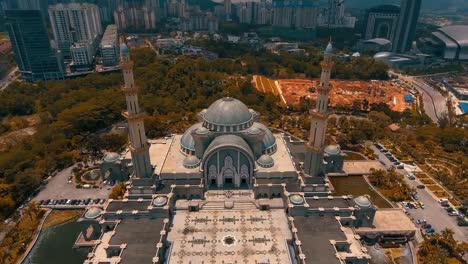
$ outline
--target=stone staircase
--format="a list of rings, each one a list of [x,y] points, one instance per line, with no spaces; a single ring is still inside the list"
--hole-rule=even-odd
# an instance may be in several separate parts
[[[249,210],[257,210],[257,208],[256,204],[252,201],[238,201],[227,200],[223,201],[209,201],[202,205],[200,209],[206,211],[217,211],[232,210],[236,211]]]

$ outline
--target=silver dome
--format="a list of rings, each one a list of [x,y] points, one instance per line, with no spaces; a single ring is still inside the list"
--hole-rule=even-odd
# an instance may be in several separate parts
[[[238,100],[230,97],[225,97],[214,102],[207,110],[203,115],[203,118],[206,123],[204,126],[212,130],[209,125],[222,126],[222,127],[227,126],[242,125],[247,124],[252,122],[253,116],[251,112],[245,104]]]
[[[371,207],[372,204],[370,200],[367,196],[360,196],[358,197],[353,199],[354,203],[360,207]]]
[[[328,154],[331,155],[337,155],[341,153],[341,150],[338,145],[328,145],[325,149],[324,151]]]
[[[272,157],[271,156],[267,154],[263,154],[257,161],[258,165],[264,168],[269,168],[274,166],[274,161]]]

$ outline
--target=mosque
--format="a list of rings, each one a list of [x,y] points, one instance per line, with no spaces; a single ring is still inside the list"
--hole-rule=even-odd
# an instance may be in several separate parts
[[[293,264],[316,263],[369,263],[370,256],[360,239],[404,243],[414,236],[416,228],[400,209],[378,209],[367,196],[333,196],[333,188],[328,181],[327,175],[347,175],[347,171],[343,153],[337,145],[325,146],[330,73],[333,66],[333,48],[330,42],[325,50],[316,109],[310,110],[311,122],[309,141],[304,142],[284,133],[275,133],[258,121],[260,114],[233,97],[220,98],[199,113],[199,122],[193,125],[182,135],[177,134],[154,140],[146,139],[143,120],[144,114],[138,105],[138,88],[134,83],[132,62],[126,44],[121,45],[121,64],[125,83],[122,90],[126,97],[127,108],[122,114],[128,120],[130,146],[124,154],[107,153],[101,166],[101,177],[115,181],[129,181],[124,200],[111,200],[102,207],[93,206],[87,210],[79,220],[83,228],[74,246],[91,248],[84,264],[123,263],[220,263],[264,263]]]

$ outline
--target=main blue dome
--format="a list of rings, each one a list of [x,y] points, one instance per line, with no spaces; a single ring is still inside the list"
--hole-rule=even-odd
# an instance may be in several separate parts
[[[243,130],[251,126],[253,122],[253,116],[251,112],[245,104],[238,100],[230,97],[225,97],[214,102],[203,114],[204,126],[213,131],[222,131],[231,130],[231,128],[235,128],[235,131]]]

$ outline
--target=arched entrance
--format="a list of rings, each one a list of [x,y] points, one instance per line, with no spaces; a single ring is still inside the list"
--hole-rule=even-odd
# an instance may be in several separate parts
[[[246,189],[250,187],[253,173],[252,164],[253,164],[248,155],[245,154],[241,151],[233,149],[222,149],[213,153],[204,161],[205,181],[208,189],[234,189],[241,188]]]

